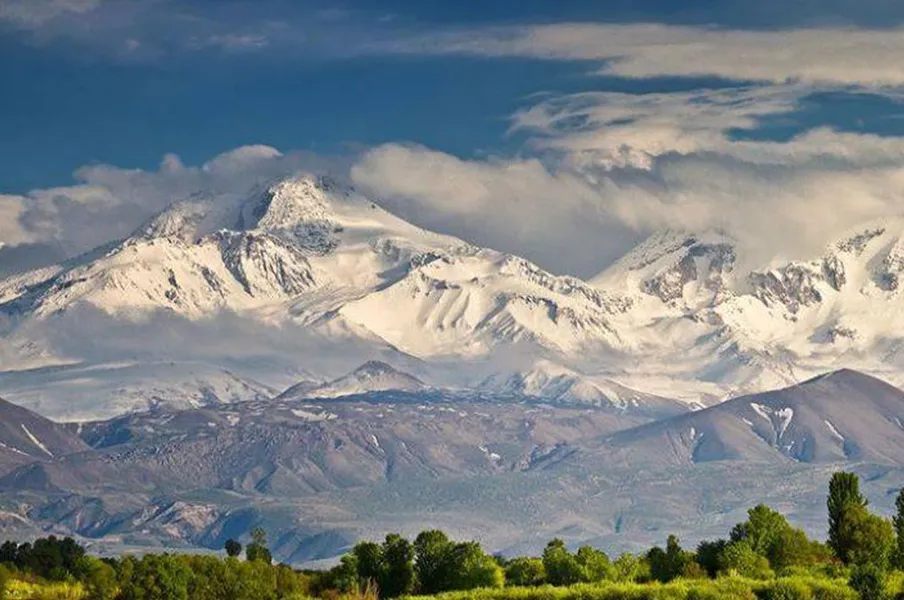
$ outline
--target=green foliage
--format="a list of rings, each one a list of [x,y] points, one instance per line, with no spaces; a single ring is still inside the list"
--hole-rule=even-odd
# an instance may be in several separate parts
[[[539,586],[546,582],[546,573],[542,559],[527,557],[519,557],[509,562],[505,567],[505,580],[509,585],[518,586]]]
[[[412,593],[415,589],[416,578],[414,545],[398,534],[389,534],[382,545],[371,542],[360,542],[354,547],[351,557],[344,559],[340,566],[333,570],[343,592],[348,593],[362,590],[371,585],[375,585],[381,598],[390,598]]]
[[[397,534],[388,534],[383,545],[384,568],[378,581],[381,596],[390,598],[412,593],[415,587],[414,552],[413,546],[408,540]]]
[[[420,592],[424,594],[434,594],[452,589],[450,585],[451,576],[449,555],[453,544],[444,532],[436,530],[421,532],[414,541],[414,547],[416,555],[415,569],[420,586]]]
[[[895,504],[896,512],[893,518],[893,523],[896,536],[896,546],[893,557],[893,564],[898,569],[904,570],[904,488],[897,495]]]
[[[30,573],[42,578],[60,581],[80,575],[78,567],[86,551],[72,539],[68,537],[60,539],[54,536],[36,540],[33,544],[27,543],[18,544],[8,541],[0,546],[0,562]]]
[[[87,600],[114,600],[118,591],[117,574],[115,569],[109,564],[96,558],[88,556],[83,556],[79,563],[78,570],[81,574],[81,580],[84,586]]]
[[[769,587],[764,589],[759,595],[763,600],[814,600],[814,594],[812,588],[801,581],[793,580],[779,581]]]
[[[228,557],[237,557],[241,555],[242,549],[242,545],[237,541],[233,539],[230,539],[225,542],[224,548],[226,552]]]
[[[681,548],[678,538],[671,534],[667,540],[666,550],[654,546],[647,554],[646,559],[649,564],[651,577],[655,580],[666,583],[675,579],[684,573],[689,563],[694,561],[693,554],[685,551]]]
[[[852,540],[848,537],[852,530],[844,523],[851,514],[866,508],[867,502],[859,490],[859,477],[852,473],[838,472],[833,475],[830,482],[827,505],[829,520],[828,545],[839,559],[846,563],[851,563],[851,552]]]
[[[450,569],[453,573],[449,590],[466,590],[484,587],[501,587],[505,584],[504,572],[502,568],[494,558],[484,553],[479,544],[475,542],[468,542],[454,545],[450,557]]]
[[[887,569],[895,544],[894,530],[888,520],[869,513],[864,506],[854,506],[848,509],[839,526],[839,536],[844,542],[844,556],[841,560],[854,565],[873,565],[883,570]]]
[[[696,553],[696,561],[707,573],[709,577],[715,577],[721,567],[722,556],[729,543],[727,540],[720,539],[715,541],[701,541],[698,545]]]
[[[613,567],[612,572],[614,581],[621,582],[636,582],[649,578],[649,565],[640,557],[634,554],[628,553],[622,553],[613,563]]]
[[[555,586],[573,585],[581,581],[581,570],[576,558],[568,550],[564,541],[557,538],[548,543],[543,553],[542,560],[546,574],[547,582]]]
[[[250,562],[255,562],[259,561],[268,564],[272,564],[272,555],[267,546],[267,539],[266,532],[261,528],[256,528],[252,530],[252,542],[246,548],[246,559]]]
[[[732,542],[745,541],[753,552],[768,557],[780,540],[783,534],[792,528],[783,515],[764,505],[758,505],[748,511],[748,520],[735,526],[731,532],[730,538]]]
[[[883,600],[885,597],[885,586],[887,574],[883,568],[879,566],[871,564],[858,564],[852,571],[849,583],[850,587],[858,593],[860,600]]]
[[[774,576],[767,558],[757,553],[745,539],[728,544],[722,553],[719,563],[719,572],[733,574],[755,579],[766,579]]]
[[[578,583],[585,583],[598,582],[615,578],[616,573],[608,556],[603,552],[588,546],[581,547],[575,554],[569,552],[563,540],[554,538],[545,548],[542,560],[547,582],[553,585],[572,585]]]
[[[189,585],[192,575],[185,562],[176,557],[168,555],[146,555],[141,559],[134,562],[133,567],[129,571],[128,578],[120,582],[121,589],[118,600],[189,600]]]

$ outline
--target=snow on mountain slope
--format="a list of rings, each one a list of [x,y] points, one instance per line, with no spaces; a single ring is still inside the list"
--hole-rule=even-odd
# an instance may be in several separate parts
[[[603,344],[614,347],[622,345],[618,335],[609,324],[610,316],[626,309],[626,305],[616,296],[596,291],[577,279],[551,276],[525,260],[493,251],[467,248],[460,252],[446,254],[414,267],[408,276],[343,307],[342,316],[366,328],[405,352],[420,357],[485,354],[499,343],[535,342],[548,349],[569,353],[590,345]]]
[[[263,384],[224,369],[200,363],[182,363],[121,362],[100,364],[73,364],[18,371],[0,371],[0,394],[15,399],[18,404],[59,421],[109,418],[129,411],[163,406],[174,409],[187,409],[205,405],[265,399],[276,395],[276,391]]]
[[[708,409],[616,433],[603,441],[594,460],[631,463],[639,460],[654,463],[682,464],[743,459],[750,462],[778,462],[837,463],[849,460],[898,465],[904,458],[904,432],[901,425],[904,414],[904,392],[880,380],[852,370],[841,370],[783,389],[733,399]]]
[[[426,389],[426,385],[416,377],[398,370],[386,363],[379,361],[369,361],[348,374],[332,381],[318,385],[310,382],[303,382],[288,389],[279,396],[279,400],[288,400],[314,398],[334,398],[366,393],[392,390],[413,392]]]
[[[304,368],[320,381],[330,381],[364,361],[383,356],[423,362],[426,383],[438,387],[478,387],[488,377],[498,389],[559,399],[623,405],[634,394],[650,402],[673,397],[697,406],[738,394],[796,383],[827,369],[848,366],[903,382],[904,311],[900,310],[904,267],[904,220],[863,225],[812,261],[775,261],[771,268],[748,272],[733,240],[726,233],[666,231],[652,236],[590,282],[551,274],[524,259],[423,230],[391,214],[347,185],[322,176],[300,175],[232,195],[204,191],[178,201],[126,238],[67,262],[0,281],[0,368],[15,379],[27,369],[79,364],[114,365],[123,360],[121,347],[104,341],[116,328],[91,329],[80,312],[87,307],[116,323],[147,323],[156,329],[128,359],[153,365],[168,361],[187,364],[161,388],[147,378],[127,393],[85,385],[84,392],[55,390],[68,403],[86,410],[92,402],[122,410],[163,400],[197,403],[201,389],[214,388],[216,398],[254,397],[256,384],[237,392],[218,375],[191,375],[190,364],[215,370],[240,349],[250,365],[280,364],[278,369],[250,367],[244,376],[282,389],[289,380],[285,373]],[[79,411],[53,407],[53,398],[41,400],[25,387],[5,388],[0,377],[0,389],[17,401],[74,419]],[[177,331],[189,323],[205,342],[156,331],[162,314]],[[221,343],[215,340],[226,316],[242,320],[237,334]],[[68,344],[60,344],[58,330],[69,333]],[[134,329],[127,332],[134,347],[139,338]],[[307,345],[283,343],[297,338],[311,341]],[[171,358],[174,343],[181,358]]]
[[[884,374],[886,359],[896,360],[904,332],[900,295],[896,283],[902,270],[901,256],[904,245],[904,221],[889,219],[882,223],[861,225],[842,240],[829,246],[821,257],[808,261],[777,261],[772,268],[747,272],[737,272],[736,248],[730,237],[714,232],[695,234],[671,231],[655,235],[592,281],[602,290],[624,289],[634,307],[612,322],[623,339],[632,339],[653,362],[669,363],[665,371],[685,372],[704,380],[720,382],[739,390],[757,390],[799,382],[825,369],[849,365]]]
[[[489,377],[479,386],[482,390],[507,396],[529,396],[547,399],[561,403],[596,406],[634,414],[647,414],[658,418],[687,412],[693,405],[688,403],[634,390],[605,377],[585,375],[547,360],[540,360],[531,369],[507,374],[503,373]]]
[[[525,345],[542,353],[569,354],[593,347],[619,347],[623,343],[607,321],[630,307],[616,294],[604,293],[575,278],[554,276],[525,260],[420,229],[388,213],[350,187],[327,178],[300,175],[236,196],[199,193],[176,203],[138,229],[133,236],[63,264],[0,283],[0,311],[20,325],[7,340],[23,332],[22,324],[67,322],[66,317],[84,306],[122,322],[143,322],[164,314],[217,328],[217,315],[232,314],[265,327],[298,330],[302,335],[350,341],[379,354],[398,351],[413,357],[451,360],[485,355],[501,345]],[[86,359],[75,350],[57,355],[58,363],[80,363]],[[50,341],[45,355],[57,350]],[[117,362],[115,354],[101,361]],[[38,365],[54,364],[46,357]]]

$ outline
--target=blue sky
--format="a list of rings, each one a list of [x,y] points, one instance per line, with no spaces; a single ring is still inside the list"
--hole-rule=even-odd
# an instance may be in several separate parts
[[[357,182],[418,223],[527,256],[554,270],[589,276],[645,234],[663,226],[736,228],[739,239],[764,240],[763,226],[748,230],[747,210],[760,212],[777,179],[787,182],[779,201],[790,224],[779,234],[807,241],[806,249],[769,236],[772,245],[792,254],[811,250],[851,219],[867,219],[899,210],[895,188],[902,155],[904,67],[904,4],[895,0],[763,0],[755,3],[733,0],[416,2],[412,1],[291,2],[284,0],[0,0],[0,208],[0,259],[27,256],[29,266],[84,250],[107,235],[120,235],[172,198],[175,175],[158,168],[165,155],[179,155],[178,163],[201,172],[212,157],[246,145],[266,145],[288,155],[298,151],[343,162]],[[850,195],[839,209],[827,189],[811,190],[813,181],[843,178]],[[832,205],[836,219],[801,224],[807,202]],[[585,239],[580,258],[563,258],[564,243]],[[449,184],[449,172],[479,183],[480,192]],[[94,233],[91,226],[105,218],[119,226]],[[519,227],[509,227],[509,209],[519,214]],[[537,178],[528,190],[518,180]],[[523,217],[526,204],[537,221]]]
[[[897,2],[798,2],[792,11],[779,2],[648,1],[576,2],[527,1],[465,2],[358,1],[344,4],[295,2],[157,2],[145,0],[141,19],[124,26],[105,21],[103,4],[88,12],[62,16],[63,23],[46,22],[28,26],[8,21],[0,39],[0,75],[10,93],[0,94],[0,189],[11,192],[67,183],[76,167],[93,162],[115,162],[123,166],[152,167],[168,151],[197,163],[223,150],[247,143],[263,143],[282,148],[304,148],[331,153],[344,151],[348,145],[370,145],[405,139],[464,156],[512,150],[515,142],[505,137],[509,117],[533,92],[652,88],[629,79],[587,77],[597,61],[555,62],[518,58],[388,56],[355,49],[369,41],[409,35],[414,31],[504,24],[572,22],[651,22],[777,28],[809,23],[881,24],[888,27],[904,18],[904,9]],[[163,39],[153,30],[183,12],[216,20],[216,31],[255,31],[247,23],[283,18],[294,35],[314,37],[311,41],[232,51],[222,49],[192,50],[181,48],[196,32],[184,24],[181,38]],[[838,121],[851,128],[849,104],[835,95],[812,98],[799,119],[807,125],[832,119],[834,104],[838,104]],[[132,57],[110,47],[146,37],[166,49]],[[65,32],[65,26],[73,20],[102,23],[96,39]],[[898,106],[872,102],[866,112],[874,126]],[[693,85],[694,81],[658,82],[659,89]],[[795,119],[783,118],[783,124],[794,129]],[[897,132],[895,121],[880,125]],[[19,1],[26,13],[32,0]]]

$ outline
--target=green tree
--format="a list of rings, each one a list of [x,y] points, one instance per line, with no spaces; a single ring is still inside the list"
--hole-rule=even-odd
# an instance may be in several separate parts
[[[867,502],[860,492],[859,487],[859,478],[855,473],[837,472],[831,477],[827,504],[829,523],[828,544],[838,558],[846,563],[850,562],[851,541],[847,536],[853,530],[849,527],[845,527],[845,520],[855,511],[866,508]]]
[[[730,535],[731,542],[746,541],[752,550],[758,554],[768,557],[783,534],[792,528],[783,515],[764,505],[758,505],[748,511],[748,520],[735,526]]]
[[[548,543],[544,550],[542,560],[546,574],[547,583],[556,586],[563,586],[572,585],[581,581],[582,577],[582,569],[576,558],[568,550],[563,540],[556,538]]]
[[[894,555],[894,564],[896,568],[904,570],[904,488],[897,495],[895,504],[896,510],[895,515],[893,518],[893,523],[896,535],[896,547]],[[0,555],[2,555],[2,549],[0,549]]]
[[[450,560],[453,544],[443,531],[431,530],[420,533],[414,541],[414,546],[416,557],[415,566],[420,592],[426,595],[433,595],[450,589],[452,573],[449,572]]]
[[[887,569],[895,546],[894,529],[888,520],[872,514],[863,506],[858,506],[849,510],[841,523],[839,534],[845,545],[845,556],[843,560],[850,564],[857,565],[873,565],[883,570]]]
[[[378,583],[382,597],[392,598],[408,594],[414,591],[415,584],[414,553],[413,544],[399,534],[388,534],[382,546],[384,567],[381,578]]]
[[[5,600],[8,595],[8,585],[10,578],[10,573],[7,567],[0,565],[0,600]],[[94,600],[93,598],[89,598],[89,600]]]
[[[165,555],[147,555],[133,564],[134,568],[130,570],[129,578],[121,584],[118,600],[189,600],[189,584],[192,574],[185,564],[177,557]]]
[[[484,553],[479,543],[475,542],[466,542],[454,545],[449,556],[449,571],[453,574],[449,589],[458,590],[466,590],[489,587],[501,587],[505,581],[503,569],[493,557]]]
[[[272,564],[272,555],[267,546],[267,536],[265,530],[259,527],[252,530],[252,542],[246,548],[246,559],[250,562],[255,562],[259,561],[268,564]]]
[[[359,579],[363,582],[371,582],[378,585],[380,584],[384,567],[383,547],[376,543],[372,542],[360,542],[353,548],[353,556]]]
[[[614,579],[614,574],[610,559],[603,551],[587,546],[582,546],[576,554],[575,558],[580,566],[581,570],[580,580],[583,582],[597,582]]]
[[[704,569],[709,577],[714,578],[720,569],[723,554],[729,542],[723,539],[713,541],[701,541],[698,545],[696,553],[696,560],[700,566]]]
[[[114,600],[118,588],[116,571],[111,565],[93,557],[85,556],[80,559],[78,570],[81,574],[80,579],[84,586],[87,600]]]
[[[619,556],[613,563],[613,580],[620,582],[635,582],[641,580],[647,575],[646,570],[646,563],[638,556],[634,554],[626,552]]]
[[[673,580],[681,575],[689,562],[693,560],[692,555],[681,548],[678,538],[671,534],[667,540],[666,550],[654,546],[647,554],[646,557],[650,567],[652,579],[665,583]]]
[[[804,531],[798,528],[789,528],[780,535],[777,541],[770,550],[768,557],[771,567],[777,571],[797,566],[809,566],[832,562],[833,554],[827,546],[819,542],[811,540],[807,537]]]
[[[529,557],[520,557],[512,560],[505,566],[505,579],[508,584],[522,587],[543,585],[546,579],[546,575],[544,565],[542,559]]]
[[[767,558],[755,552],[746,540],[729,543],[721,553],[719,572],[729,574],[735,574],[750,578],[765,579],[773,575]]]
[[[231,538],[225,542],[224,548],[226,552],[229,557],[239,557],[242,551],[242,546],[239,542]]]

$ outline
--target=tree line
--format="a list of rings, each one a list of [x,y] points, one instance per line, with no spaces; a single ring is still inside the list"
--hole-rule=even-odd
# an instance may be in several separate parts
[[[583,585],[653,585],[672,585],[676,582],[730,581],[781,581],[775,586],[759,588],[754,597],[766,600],[831,600],[852,597],[838,594],[837,588],[823,586],[817,595],[788,578],[800,574],[840,582],[846,592],[865,600],[904,599],[904,490],[897,496],[895,517],[890,520],[871,513],[856,474],[839,472],[831,478],[827,499],[828,534],[826,543],[810,539],[801,529],[793,527],[782,514],[762,504],[749,510],[745,521],[734,526],[726,538],[702,541],[693,549],[683,549],[677,537],[669,536],[664,547],[656,546],[640,554],[625,553],[613,559],[600,549],[584,546],[572,551],[562,539],[551,540],[539,557],[504,558],[486,553],[477,541],[457,542],[440,530],[427,530],[410,540],[399,534],[388,534],[382,542],[364,541],[357,543],[334,568],[324,571],[301,571],[274,563],[264,530],[255,529],[246,547],[234,539],[225,542],[225,558],[208,555],[149,554],[141,557],[93,558],[74,539],[50,537],[24,543],[8,542],[0,545],[0,596],[11,582],[58,582],[72,585],[84,600],[299,600],[303,598],[378,600],[408,596],[512,588],[523,590],[563,588]],[[672,598],[745,598],[740,592],[708,596],[692,592]],[[618,596],[628,598],[660,598],[650,594]],[[891,576],[899,584],[895,591],[889,582]],[[537,597],[553,598],[546,592]]]
[[[507,558],[486,555],[476,542],[454,543],[442,531],[424,531],[412,543],[397,534],[388,535],[383,543],[360,542],[320,582],[345,594],[371,588],[382,598],[507,586],[563,586],[601,582],[668,583],[678,579],[713,579],[724,576],[738,576],[753,579],[768,579],[798,572],[818,573],[827,577],[843,576],[863,600],[883,600],[890,571],[904,571],[904,490],[897,496],[895,517],[891,521],[869,512],[857,475],[840,471],[831,478],[827,500],[829,537],[825,543],[809,539],[802,529],[793,527],[782,514],[762,504],[749,510],[746,520],[733,527],[727,539],[701,541],[693,551],[682,548],[676,535],[669,536],[664,548],[656,546],[641,554],[624,553],[613,560],[601,550],[586,545],[572,552],[561,538],[550,541],[540,557]]]

